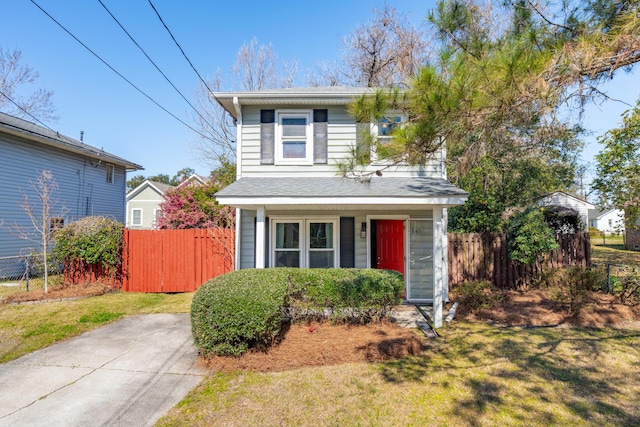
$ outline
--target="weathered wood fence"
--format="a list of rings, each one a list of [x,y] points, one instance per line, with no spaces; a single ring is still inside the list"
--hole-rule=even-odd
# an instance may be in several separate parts
[[[135,230],[125,229],[124,234],[123,263],[121,271],[107,272],[99,266],[78,263],[65,265],[65,279],[66,283],[99,282],[105,285],[131,292],[187,292],[194,291],[207,280],[234,270],[233,265],[235,246],[235,234],[233,229],[144,230]]]
[[[572,235],[559,235],[557,239],[559,247],[546,256],[542,261],[535,264],[526,265],[510,260],[507,255],[507,241],[505,235],[497,234],[483,234],[449,233],[448,237],[449,245],[449,286],[453,287],[461,282],[476,280],[490,280],[496,287],[511,289],[526,287],[531,281],[536,271],[558,268],[566,266],[589,266],[591,258],[589,233],[580,233]]]

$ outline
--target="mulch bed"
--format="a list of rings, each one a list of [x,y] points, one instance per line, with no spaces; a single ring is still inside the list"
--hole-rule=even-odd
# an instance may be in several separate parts
[[[426,339],[423,334],[415,329],[407,329],[390,322],[375,323],[367,325],[335,325],[325,321],[321,323],[291,325],[284,333],[281,340],[267,351],[251,351],[240,357],[216,357],[201,360],[203,365],[215,370],[228,371],[247,370],[261,372],[272,372],[289,370],[309,366],[318,366],[357,362],[378,362],[419,354],[426,349]],[[592,294],[590,300],[577,315],[571,316],[543,290],[530,290],[525,292],[509,291],[504,302],[490,310],[480,310],[474,313],[465,313],[464,306],[459,309],[456,319],[464,319],[468,321],[488,321],[511,326],[544,326],[567,325],[596,327],[609,326],[640,328],[640,306],[627,306],[617,303],[612,296],[600,293]],[[33,301],[64,300],[108,293],[113,289],[97,284],[67,286],[61,285],[51,286],[47,294],[42,290],[18,293],[6,296],[3,303],[27,303]]]
[[[384,322],[365,325],[335,325],[326,322],[307,325],[297,324],[289,327],[280,343],[271,348],[267,352],[251,351],[239,357],[215,357],[203,360],[204,365],[216,370],[229,371],[246,370],[264,372],[284,371],[307,366],[315,366],[332,365],[353,362],[377,362],[420,354],[424,349],[424,338],[414,330],[403,328],[390,322]]]

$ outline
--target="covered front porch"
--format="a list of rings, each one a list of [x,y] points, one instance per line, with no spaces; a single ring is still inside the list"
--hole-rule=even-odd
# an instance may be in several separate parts
[[[244,178],[217,194],[219,202],[237,207],[236,268],[296,267],[317,268],[379,268],[399,271],[403,275],[405,283],[405,300],[411,303],[432,304],[435,324],[439,326],[442,320],[442,303],[447,297],[447,207],[463,203],[467,194],[443,180],[420,178],[387,178],[367,183],[361,183],[339,178],[307,178],[300,180],[272,178],[256,179]]]

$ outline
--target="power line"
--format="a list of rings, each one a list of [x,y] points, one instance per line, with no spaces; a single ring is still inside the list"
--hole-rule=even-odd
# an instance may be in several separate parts
[[[131,86],[165,112],[188,128],[201,136],[201,137],[206,138],[206,136],[188,124],[161,105],[150,96],[125,77],[101,57],[80,40],[65,27],[46,11],[34,0],[30,0],[33,4],[62,29],[110,69]]]
[[[6,94],[0,90],[0,95],[4,96],[8,100],[19,109],[43,127],[47,129],[52,132],[54,132],[61,142],[67,141],[66,143],[75,147],[78,147],[77,141],[63,134],[61,134],[47,125],[32,114],[27,110],[20,105]],[[52,137],[37,132],[33,130],[26,129],[21,127],[17,127],[17,128],[35,135],[45,138],[51,139]],[[84,149],[94,154],[99,154],[97,148],[88,145],[80,141]],[[90,149],[85,147],[90,147]]]
[[[0,89],[0,95],[4,96],[6,99],[19,109],[44,127],[48,129],[53,132],[56,132],[44,123],[34,116],[27,110],[20,105],[15,101],[3,92]]]
[[[164,21],[154,5],[151,0],[147,0],[149,4],[164,27],[169,34],[176,45],[184,57],[198,77],[201,82],[206,88],[211,96],[217,101],[220,106],[224,109],[224,107],[222,104],[213,93],[213,91],[208,85],[194,66],[178,42]]]
[[[193,110],[208,126],[213,127],[207,120],[192,104],[183,94],[173,83],[159,67],[150,57],[146,52],[124,27],[119,21],[101,0],[98,1],[111,17],[118,25],[129,38],[140,50],[149,61],[164,78]]]

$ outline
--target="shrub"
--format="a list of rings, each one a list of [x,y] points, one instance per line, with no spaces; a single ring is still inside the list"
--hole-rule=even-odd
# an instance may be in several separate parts
[[[98,216],[84,218],[69,224],[55,231],[53,254],[61,261],[72,261],[81,260],[90,265],[99,264],[104,268],[111,272],[119,268],[122,263],[122,250],[124,225],[112,219]]]
[[[400,295],[404,289],[404,283],[401,275],[395,271],[371,269],[304,269],[292,268],[287,270],[289,285],[289,301],[285,311],[293,322],[327,317],[336,322],[365,323],[386,317],[394,306],[401,301]]]
[[[464,282],[458,285],[453,292],[455,298],[461,305],[464,312],[473,312],[482,309],[490,309],[507,298],[505,291],[496,287],[489,281],[484,280]]]
[[[211,280],[199,288],[194,297],[191,310],[192,331],[196,345],[203,356],[220,355],[239,355],[251,348],[266,348],[274,342],[280,333],[284,323],[324,318],[329,318],[335,321],[363,323],[379,319],[387,315],[393,306],[400,302],[400,295],[404,287],[402,276],[396,272],[381,270],[276,268],[278,269],[248,269],[230,273]]]
[[[576,266],[573,267],[549,270],[540,274],[534,283],[535,286],[548,290],[550,297],[562,305],[566,310],[568,314],[573,315],[579,312],[586,303],[591,292],[601,290],[606,281],[606,274],[603,270],[597,269],[586,269],[582,267]]]
[[[281,272],[262,269],[248,269],[234,272],[213,279],[199,288],[192,301],[191,311],[192,331],[195,343],[203,356],[207,357],[215,354],[222,355],[240,355],[251,347],[261,348],[269,346],[280,332],[282,324],[282,308],[287,298],[287,287],[286,278]]]
[[[536,262],[544,254],[558,248],[553,232],[549,225],[545,221],[545,217],[541,208],[529,208],[511,218],[507,226],[508,246],[508,254],[509,258],[524,264],[530,264]]]

